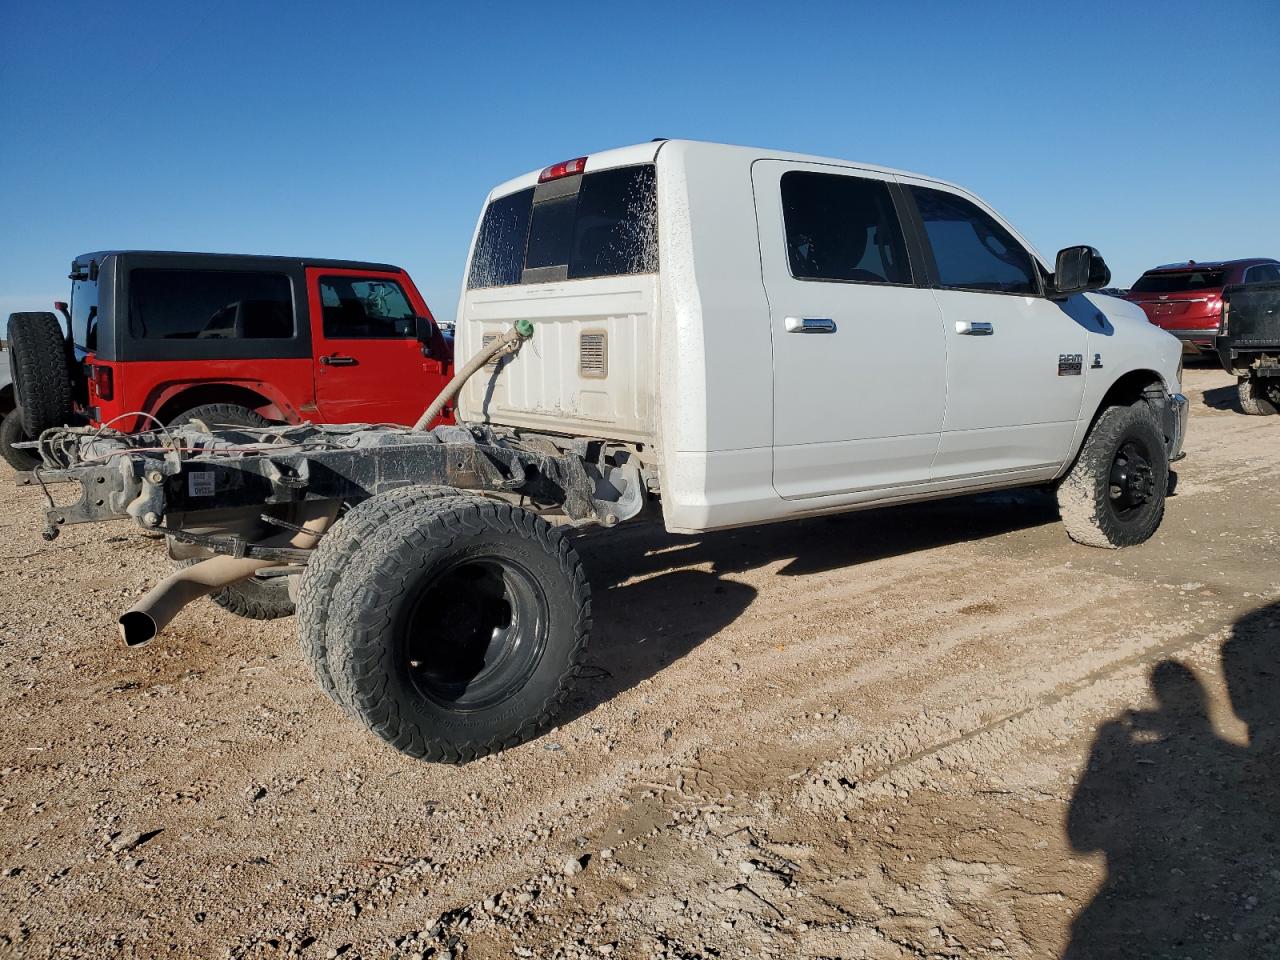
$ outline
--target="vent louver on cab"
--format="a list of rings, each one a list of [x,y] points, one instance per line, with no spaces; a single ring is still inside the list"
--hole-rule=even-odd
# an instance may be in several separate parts
[[[608,374],[608,346],[607,333],[603,331],[585,331],[580,334],[579,369],[580,376],[591,378],[606,378]]]

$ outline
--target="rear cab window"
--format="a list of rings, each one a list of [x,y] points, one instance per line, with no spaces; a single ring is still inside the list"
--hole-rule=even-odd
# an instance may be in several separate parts
[[[75,346],[84,352],[93,352],[97,350],[98,330],[98,286],[97,279],[76,279],[72,285],[71,304],[72,336]]]
[[[140,340],[230,340],[285,339],[294,336],[294,313],[291,282],[285,273],[220,270],[176,270],[140,268],[130,272],[128,313],[130,336]]]
[[[485,210],[474,247],[467,285],[469,289],[650,273],[657,270],[658,252],[655,173],[653,164],[641,164],[585,173],[549,181],[494,200]]]

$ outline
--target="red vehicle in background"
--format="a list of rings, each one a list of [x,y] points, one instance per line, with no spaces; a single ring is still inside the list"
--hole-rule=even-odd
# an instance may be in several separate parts
[[[1228,261],[1196,262],[1163,265],[1147,271],[1133,284],[1124,298],[1141,306],[1150,321],[1183,341],[1187,353],[1212,352],[1221,321],[1223,287],[1234,284],[1280,280],[1280,262],[1266,257]]]
[[[452,376],[452,341],[443,334],[409,275],[397,266],[357,261],[140,251],[109,251],[82,255],[72,263],[72,300],[54,305],[62,313],[17,313],[10,316],[8,338],[16,407],[0,430],[4,457],[16,467],[29,469],[38,463],[31,451],[12,448],[9,444],[79,419],[131,433],[157,421],[167,425],[197,419],[212,425],[261,426],[270,423],[412,423]]]

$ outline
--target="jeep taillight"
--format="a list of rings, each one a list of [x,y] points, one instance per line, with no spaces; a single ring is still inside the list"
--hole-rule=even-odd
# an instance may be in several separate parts
[[[112,400],[114,395],[114,380],[112,368],[94,364],[93,369],[93,382],[96,395],[103,400]]]
[[[569,176],[583,173],[587,160],[586,156],[551,165],[544,169],[539,175],[538,182],[542,183]]]

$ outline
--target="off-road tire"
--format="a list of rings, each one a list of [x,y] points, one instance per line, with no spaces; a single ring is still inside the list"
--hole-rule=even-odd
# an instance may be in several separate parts
[[[224,426],[263,427],[269,426],[270,422],[254,411],[244,406],[233,404],[207,404],[191,408],[172,417],[167,425],[171,427],[181,426],[198,420],[214,431]]]
[[[1169,481],[1169,467],[1163,434],[1148,403],[1140,400],[1130,405],[1109,407],[1095,420],[1075,464],[1056,490],[1061,516],[1070,537],[1081,544],[1105,548],[1132,546],[1146,541],[1159,526],[1163,516]],[[1118,470],[1121,477],[1139,476],[1133,486],[1144,488],[1141,503],[1126,507],[1130,486],[1129,482],[1115,483]],[[1133,456],[1121,457],[1127,445]]]
[[[393,517],[417,503],[431,499],[461,494],[456,487],[423,484],[394,489],[364,501],[347,512],[323,537],[310,559],[298,585],[297,600],[299,641],[304,659],[311,668],[321,689],[346,712],[352,712],[338,695],[328,664],[329,602],[338,583],[357,555]]]
[[[1269,381],[1245,375],[1238,380],[1238,397],[1242,411],[1248,415],[1272,415],[1278,412],[1276,402],[1277,394],[1280,394],[1280,386],[1274,381]]]
[[[28,472],[41,465],[41,460],[33,450],[13,448],[15,442],[25,442],[30,439],[23,427],[21,408],[16,408],[0,420],[0,455],[14,469],[23,472]]]
[[[249,577],[209,595],[209,599],[232,614],[248,619],[264,621],[284,618],[295,615],[295,606],[288,592],[288,577],[269,577],[265,578]],[[199,562],[204,558],[191,558],[177,562],[179,567],[187,567]]]
[[[340,580],[329,605],[328,663],[342,699],[373,733],[407,755],[432,761],[461,763],[525,742],[546,730],[569,697],[580,670],[591,627],[590,588],[580,560],[565,533],[529,511],[495,500],[459,496],[420,503],[391,517],[384,530]]]
[[[16,403],[22,411],[22,426],[27,435],[37,439],[45,429],[62,426],[70,421],[73,411],[73,385],[65,335],[55,315],[47,312],[17,312],[9,315],[8,342],[12,378]]]

